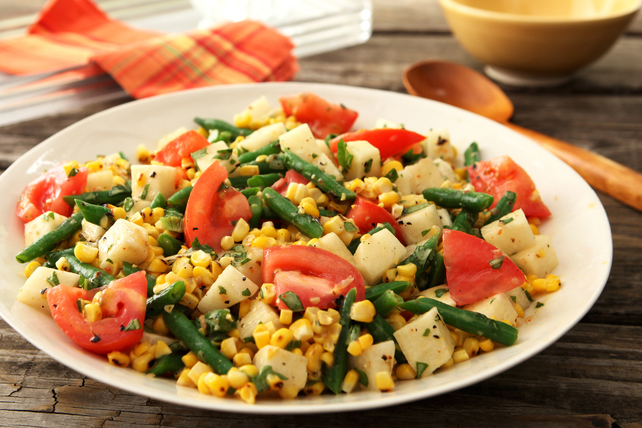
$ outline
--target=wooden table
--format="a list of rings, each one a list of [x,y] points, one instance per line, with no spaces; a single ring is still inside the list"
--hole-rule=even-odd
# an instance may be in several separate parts
[[[589,314],[562,339],[534,358],[494,378],[456,392],[400,406],[364,412],[331,414],[319,417],[301,416],[252,416],[199,410],[168,404],[118,390],[88,379],[47,357],[0,320],[0,426],[74,427],[79,426],[170,426],[281,427],[304,426],[329,427],[403,426],[414,427],[472,426],[487,427],[642,427],[642,214],[600,194],[610,220],[615,248],[613,266],[605,291]],[[642,22],[639,18],[609,54],[565,86],[551,89],[509,89],[509,94],[517,109],[513,122],[594,151],[642,172]],[[375,31],[371,40],[363,45],[302,60],[298,81],[324,82],[360,86],[403,92],[400,73],[407,64],[430,57],[454,60],[481,70],[481,66],[465,53],[450,34],[435,0],[375,0]],[[119,103],[99,104],[50,117],[0,128],[0,168],[5,169],[19,156],[49,136],[85,117]]]

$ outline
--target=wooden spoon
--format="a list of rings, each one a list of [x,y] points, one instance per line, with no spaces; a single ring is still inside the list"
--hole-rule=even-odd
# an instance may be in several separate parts
[[[567,163],[585,179],[591,186],[642,212],[642,175],[635,171],[597,154],[533,131],[520,127],[509,122],[514,110],[513,105],[504,92],[496,85],[484,76],[468,67],[459,64],[442,61],[428,60],[413,64],[404,71],[403,78],[404,85],[410,94],[450,104],[478,114],[503,124],[513,130],[532,139]]]

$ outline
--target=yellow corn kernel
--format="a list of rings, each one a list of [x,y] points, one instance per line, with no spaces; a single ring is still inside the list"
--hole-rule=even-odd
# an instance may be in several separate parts
[[[310,346],[305,353],[305,356],[308,361],[307,364],[308,371],[313,372],[317,372],[321,370],[322,366],[322,362],[321,357],[324,352],[323,347],[319,344],[315,343]]]
[[[254,247],[265,249],[271,247],[272,245],[268,237],[263,236],[259,236],[254,239],[251,244]]]
[[[61,257],[55,264],[55,265],[58,270],[69,272],[70,270],[70,265],[66,258],[65,257]]]
[[[199,361],[197,356],[192,352],[190,351],[182,357],[182,360],[186,367],[191,368],[196,365]]]
[[[547,284],[546,280],[542,278],[538,278],[538,279],[532,281],[531,285],[532,284],[534,291],[539,292],[545,292],[547,288]]]
[[[454,362],[452,356],[448,361],[438,368],[442,369],[446,369],[454,365]]]
[[[151,154],[149,150],[142,144],[137,147],[136,151],[136,155],[137,159],[140,163],[149,163],[151,159]]]
[[[221,353],[223,353],[228,359],[232,359],[236,355],[238,351],[238,346],[237,339],[233,337],[225,338],[221,343],[220,348]]]
[[[545,279],[546,281],[546,291],[549,292],[553,292],[557,291],[560,287],[561,286],[561,282],[558,276],[552,274],[548,274]]]
[[[225,397],[230,386],[227,376],[221,376],[217,374],[213,373],[207,373],[202,376],[203,382],[214,396],[222,398]]]
[[[239,168],[240,175],[243,176],[252,176],[259,175],[260,171],[259,172],[259,167],[256,165],[244,165]]]
[[[149,366],[150,362],[154,359],[154,355],[150,352],[146,352],[135,359],[132,363],[132,368],[140,372],[147,372],[150,368]]]
[[[166,272],[169,267],[168,263],[162,259],[158,258],[154,258],[149,265],[147,269],[148,272],[153,273],[161,273]]]
[[[204,267],[202,268],[209,267],[209,266],[212,260],[211,256],[200,249],[191,255],[190,260],[193,266]]]
[[[318,206],[325,206],[328,204],[329,200],[328,196],[326,194],[322,194],[317,198],[315,200]]]
[[[113,178],[113,186],[125,185],[126,183],[125,179],[122,177],[118,175],[115,175]]]
[[[403,327],[406,323],[406,321],[404,317],[397,313],[393,313],[393,314],[389,316],[388,321],[389,323],[394,329],[396,331]]]
[[[181,371],[181,372],[176,382],[177,384],[178,385],[188,387],[195,388],[198,386],[190,379],[189,374],[191,370],[189,369],[191,368],[186,368]]]
[[[257,163],[258,162],[262,162],[266,161],[267,157],[267,155],[260,155],[255,159]]]
[[[383,281],[384,282],[392,282],[397,275],[397,270],[396,268],[392,268],[390,269],[389,269],[384,272]]]
[[[121,352],[115,351],[113,352],[107,354],[107,355],[109,363],[118,367],[126,367],[130,364],[130,360],[129,356]]]
[[[385,177],[380,177],[382,178],[377,179],[373,186],[373,189],[377,195],[378,196],[385,193],[391,192],[393,191],[393,187],[392,183],[389,179]]]
[[[83,306],[83,315],[88,322],[94,322],[98,321],[102,319],[102,311],[100,305],[95,303],[91,303]]]
[[[117,207],[113,209],[112,210],[112,214],[115,220],[121,219],[125,219],[127,215],[126,211],[122,208],[121,207]]]
[[[306,309],[303,315],[303,318],[306,319],[312,323],[313,322],[318,319],[318,313],[320,309],[316,307],[311,306],[307,308]]]
[[[455,349],[455,350],[452,357],[453,361],[455,364],[463,362],[469,360],[469,355],[466,351],[466,350],[462,348],[457,348],[459,349]]]
[[[229,382],[229,386],[235,389],[239,389],[240,388],[250,381],[249,376],[238,369],[238,368],[234,367],[228,371],[227,376],[227,381]]]
[[[240,352],[233,356],[233,363],[238,367],[244,366],[252,363],[252,358],[249,353],[242,352]]]
[[[396,204],[399,200],[399,196],[396,192],[392,191],[384,193],[378,196],[379,203],[382,204],[385,208],[389,208]]]
[[[415,379],[417,375],[417,372],[410,366],[411,365],[406,363],[404,364],[400,364],[397,368],[395,372],[396,375],[398,379],[404,380]]]
[[[278,347],[283,349],[287,347],[293,339],[293,335],[288,328],[281,328],[275,332],[272,336],[270,340],[270,345]]]
[[[29,278],[37,268],[41,266],[41,264],[40,263],[36,261],[32,261],[26,266],[24,270],[24,274],[26,278]]]
[[[383,392],[388,392],[394,389],[394,382],[392,378],[391,374],[385,371],[375,373],[375,384],[378,389]]]
[[[376,310],[372,302],[368,300],[362,300],[364,301],[357,302],[352,305],[350,312],[350,318],[355,321],[360,322],[368,323],[372,322],[376,314]]]
[[[248,233],[250,229],[249,224],[242,218],[237,221],[237,222],[231,235],[235,242],[239,242],[243,240],[243,239]]]
[[[358,193],[363,190],[366,186],[363,180],[362,180],[358,178],[346,183],[346,187],[350,190],[356,193]]]
[[[297,355],[302,356],[303,354],[303,350],[302,352],[301,348],[293,348],[291,352]]]
[[[407,263],[409,264],[398,266],[397,267],[397,271],[399,275],[407,276],[408,277],[412,277],[416,274],[417,270],[417,266],[416,265],[412,263]]]
[[[299,391],[297,387],[293,385],[289,385],[284,387],[280,389],[279,394],[282,399],[293,399],[297,397]]]
[[[235,244],[234,239],[230,236],[224,236],[221,240],[220,244],[223,249],[223,250],[227,251],[231,249]]]
[[[257,332],[256,328],[252,335],[255,341],[255,343],[258,349],[261,349],[266,346],[270,343],[270,332],[266,330]]]
[[[152,329],[157,333],[164,336],[168,335],[170,331],[169,330],[165,324],[162,316],[157,316],[152,323]]]
[[[178,189],[179,190],[183,189],[184,188],[192,186],[192,184],[190,180],[182,179],[179,184]]]
[[[393,169],[394,169],[398,172],[402,170],[403,166],[401,162],[397,161],[387,161],[382,167],[381,172],[381,176],[385,176]]]
[[[374,340],[371,334],[365,334],[361,336],[357,339],[357,340],[364,350],[371,346],[373,344]]]
[[[338,216],[334,216],[323,225],[324,230],[325,234],[334,233],[340,235],[345,230],[343,225],[344,221]]]
[[[363,348],[359,342],[355,340],[349,343],[347,349],[348,353],[356,357],[362,354],[364,349]]]
[[[292,323],[293,313],[291,310],[281,310],[280,313],[279,317],[279,321],[284,325],[289,325]]]
[[[63,166],[66,175],[69,176],[69,175],[74,169],[78,169],[79,167],[78,162],[76,161],[72,161],[65,163]]]
[[[259,296],[262,302],[268,305],[273,305],[276,297],[276,293],[274,284],[270,283],[263,283],[261,287],[259,292]]]
[[[485,339],[481,341],[480,340],[479,345],[480,349],[485,352],[489,352],[493,350],[495,345],[494,346],[494,342],[490,339]]]
[[[198,361],[191,369],[189,375],[190,379],[197,385],[199,380],[204,374],[209,373],[214,371],[205,363]]]
[[[205,377],[209,374],[214,374],[211,372],[205,372],[207,373],[202,373],[196,382],[198,391],[202,394],[206,395],[210,395],[211,391],[205,382]]]
[[[251,301],[248,299],[244,299],[246,300],[241,301],[239,305],[239,309],[238,316],[239,319],[243,317],[249,313],[251,306]]]
[[[284,242],[286,242],[290,240],[290,232],[286,229],[277,229],[275,238],[279,241]]]
[[[314,335],[311,322],[305,318],[301,318],[290,325],[289,329],[294,339],[302,342],[306,342],[311,339]]]
[[[333,350],[328,352],[324,352],[321,356],[321,361],[326,364],[327,367],[331,367],[334,363],[334,353],[333,355],[334,348]]]
[[[127,220],[137,225],[142,227],[144,222],[140,212],[138,212],[134,214]]]
[[[346,373],[341,387],[342,391],[348,394],[352,392],[356,385],[359,379],[359,373],[355,370],[351,370]]]
[[[535,224],[529,223],[529,225],[534,235],[539,235],[539,230],[537,226]]]
[[[307,386],[304,389],[305,394],[309,396],[316,396],[322,394],[325,388],[325,384],[323,382],[319,381]]]
[[[524,312],[522,306],[517,303],[512,303],[513,307],[516,311],[518,315],[518,317],[524,318],[525,313]]]
[[[395,276],[394,281],[399,281],[414,282],[415,279],[414,276],[406,276],[397,274],[399,275]]]
[[[239,368],[240,371],[246,374],[250,377],[254,377],[259,374],[258,373],[258,369],[252,364],[248,364],[240,367]]]
[[[189,258],[185,257],[179,257],[174,263],[172,267],[172,272],[178,276],[180,280],[193,277],[193,267],[190,263]]]
[[[171,349],[164,341],[160,340],[156,343],[156,350],[155,348],[154,358],[157,359],[165,355],[168,355],[172,353]]]
[[[256,400],[256,396],[258,393],[256,387],[252,382],[248,382],[240,388],[235,392],[243,401],[249,404],[254,404]]]
[[[305,198],[300,204],[301,208],[305,214],[311,215],[311,216],[316,218],[320,216],[320,213],[315,203],[312,199],[312,203],[306,201],[307,199],[311,200],[311,198]]]
[[[199,298],[194,295],[194,294],[186,292],[179,302],[182,305],[187,307],[191,309],[195,309],[198,305],[199,301]]]
[[[477,355],[480,349],[479,342],[476,338],[468,337],[470,338],[465,339],[464,343],[463,344],[463,348],[468,354],[471,358]]]
[[[200,282],[200,284],[207,287],[211,286],[215,282],[213,274],[205,267],[196,266],[193,270],[193,278]]]

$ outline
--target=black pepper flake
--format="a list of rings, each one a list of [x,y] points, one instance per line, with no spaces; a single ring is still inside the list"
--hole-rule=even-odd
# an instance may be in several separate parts
[[[412,225],[412,223],[408,222],[407,221],[406,225]]]
[[[58,305],[54,304],[54,306],[53,304],[54,308],[57,308]]]
[[[443,139],[440,135],[437,143],[437,145],[442,145],[446,143],[448,141],[445,139]]]
[[[247,279],[247,277],[243,277],[242,280],[242,281],[246,281]]]
[[[399,226],[400,225],[403,225],[404,224],[403,221],[398,221]]]
[[[90,340],[91,343],[96,343],[102,340],[101,339],[98,335],[97,336],[94,332],[94,336]]]
[[[198,230],[198,228],[196,227],[194,227],[193,230],[194,231]]]
[[[433,335],[434,338],[439,339],[441,338],[437,335]]]
[[[153,171],[150,175],[151,178],[154,178],[156,175],[157,174],[156,171]]]
[[[43,295],[46,293],[48,288],[45,288],[41,290],[40,294]]]
[[[227,300],[223,303],[228,304],[231,302],[228,300]]]

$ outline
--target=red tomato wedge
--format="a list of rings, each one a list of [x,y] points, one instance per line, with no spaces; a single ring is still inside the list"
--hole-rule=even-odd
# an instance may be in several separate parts
[[[77,287],[73,287],[61,284],[47,290],[47,299],[53,318],[66,335],[78,345],[85,349],[98,354],[106,354],[113,351],[127,351],[139,342],[143,335],[143,328],[127,331],[123,330],[134,320],[138,320],[143,327],[144,323],[146,307],[147,283],[145,272],[141,271],[115,281],[108,286],[88,291]],[[101,299],[102,319],[94,322],[87,321],[79,311],[76,303],[78,299],[91,300],[98,291],[104,291]]]
[[[208,147],[210,144],[205,138],[196,131],[190,130],[170,142],[161,149],[156,155],[154,159],[155,161],[160,162],[168,166],[181,166],[182,158],[190,158],[192,153],[198,150]]]
[[[198,238],[199,242],[210,246],[219,254],[223,251],[220,242],[223,237],[231,234],[234,228],[233,222],[242,218],[249,222],[252,216],[248,201],[242,194],[233,188],[218,190],[228,176],[227,170],[216,161],[203,173],[194,186],[187,203],[184,218],[184,232],[187,244],[191,245],[195,238]]]
[[[494,202],[491,208],[495,206],[507,190],[516,193],[517,197],[513,210],[522,209],[526,216],[539,217],[547,217],[551,215],[550,211],[542,201],[534,183],[528,174],[508,156],[500,156],[487,161],[482,161],[467,167],[470,179],[476,191],[491,194],[494,198]]]
[[[51,211],[69,217],[72,213],[74,209],[63,200],[64,196],[81,194],[85,191],[88,172],[87,168],[81,167],[75,175],[68,177],[62,163],[48,170],[39,177],[27,185],[21,196],[16,209],[16,213],[23,221],[28,222],[32,220],[47,211]]]
[[[285,177],[280,179],[274,183],[271,187],[282,195],[286,195],[285,194],[290,183],[308,184],[309,180],[304,177],[300,174],[292,170],[288,170],[285,175]]]
[[[509,258],[503,255],[502,251],[484,240],[463,232],[451,230],[444,230],[443,239],[443,254],[450,296],[460,306],[477,302],[500,293],[506,292],[522,285],[526,280],[525,275]]]
[[[426,139],[426,137],[420,134],[404,129],[393,129],[386,128],[382,129],[364,130],[342,134],[332,139],[329,144],[332,151],[336,153],[338,149],[338,143],[342,140],[346,142],[355,141],[367,141],[375,147],[379,149],[382,160],[405,153],[412,148],[412,146]]]
[[[365,288],[363,279],[359,271],[350,263],[328,251],[316,247],[300,246],[278,246],[264,249],[263,272],[263,282],[275,284],[277,296],[290,291],[296,294],[305,308],[312,306],[322,309],[334,308],[336,299],[340,296],[345,296],[352,288],[356,288],[357,292],[356,301],[364,300],[365,296]],[[277,298],[277,306],[281,309],[288,309],[287,305]]]
[[[345,106],[331,103],[314,94],[308,93],[304,93],[296,95],[290,96],[280,98],[280,102],[286,116],[294,115],[298,121],[308,124],[312,132],[316,138],[325,138],[331,134],[341,134],[349,131],[356,120],[358,116],[357,112],[349,109]]]
[[[353,219],[361,234],[365,234],[373,228],[379,223],[390,223],[395,231],[395,235],[400,242],[404,245],[406,245],[401,228],[399,226],[396,219],[388,211],[365,198],[358,196],[355,202],[345,216],[349,219]]]

